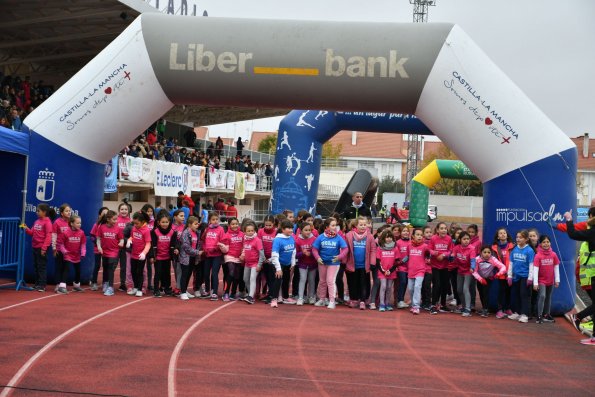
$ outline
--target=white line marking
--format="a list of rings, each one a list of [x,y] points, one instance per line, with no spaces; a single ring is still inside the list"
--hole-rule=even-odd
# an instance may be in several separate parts
[[[176,375],[175,375],[177,364],[178,358],[183,346],[190,335],[194,330],[211,316],[221,310],[235,303],[235,301],[226,304],[215,309],[209,312],[204,316],[194,323],[183,335],[179,340],[172,353],[172,355],[170,358],[168,370],[168,397],[175,397],[176,393]]]
[[[0,393],[0,397],[6,397],[10,395],[14,389],[10,388],[15,386],[19,383],[21,379],[37,360],[41,357],[48,351],[65,338],[77,330],[98,319],[130,305],[138,303],[144,300],[151,299],[151,297],[148,297],[141,299],[118,306],[109,310],[94,316],[82,322],[66,331],[48,343],[26,362],[18,371],[7,384],[2,393]]]
[[[48,296],[44,296],[42,297],[29,300],[15,304],[9,306],[3,307],[0,308],[0,312],[23,305],[45,299],[57,297],[67,295],[65,294],[58,294],[54,293],[54,294]],[[88,290],[91,288],[86,287],[82,289],[84,290]]]

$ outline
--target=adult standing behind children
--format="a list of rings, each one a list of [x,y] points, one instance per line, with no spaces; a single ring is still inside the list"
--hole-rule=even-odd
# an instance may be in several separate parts
[[[360,216],[371,217],[371,213],[370,210],[363,201],[363,196],[361,192],[355,192],[352,197],[353,201],[351,205],[347,209],[343,211],[343,219],[348,220],[356,219]]]

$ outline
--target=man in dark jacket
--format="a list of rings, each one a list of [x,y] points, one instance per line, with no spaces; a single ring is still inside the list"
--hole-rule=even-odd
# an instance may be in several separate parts
[[[343,213],[343,218],[347,220],[356,219],[358,216],[371,217],[371,213],[370,210],[363,201],[363,196],[361,192],[356,192],[352,197],[353,201],[350,207],[347,208]]]

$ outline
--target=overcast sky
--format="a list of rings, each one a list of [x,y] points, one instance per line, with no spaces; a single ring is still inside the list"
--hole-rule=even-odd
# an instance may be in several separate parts
[[[450,22],[459,24],[466,32],[509,77],[525,92],[532,101],[565,132],[572,137],[588,133],[595,137],[592,119],[595,105],[595,0],[437,0],[437,5],[429,10],[429,22]],[[302,0],[298,1],[266,0],[189,0],[189,10],[196,3],[201,13],[205,8],[210,16],[258,18],[412,22],[412,7],[407,0],[374,0],[366,1],[344,0]],[[211,126],[211,134],[224,136],[245,135],[248,130],[277,130],[280,118],[216,126]]]

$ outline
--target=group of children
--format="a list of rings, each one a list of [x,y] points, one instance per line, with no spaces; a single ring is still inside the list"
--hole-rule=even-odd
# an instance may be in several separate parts
[[[156,211],[148,203],[130,217],[131,209],[128,203],[121,203],[117,212],[102,207],[89,236],[94,242],[95,263],[91,283],[91,290],[98,290],[98,272],[103,267],[103,294],[109,296],[114,295],[114,273],[120,263],[120,291],[139,297],[151,292],[155,297],[178,296],[183,300],[198,298],[228,301],[240,299],[252,305],[259,298],[275,308],[280,304],[310,304],[331,309],[342,303],[361,310],[378,308],[380,312],[393,311],[393,299],[398,309],[408,308],[416,316],[422,309],[432,314],[452,312],[470,317],[478,291],[482,308],[478,313],[483,317],[488,317],[488,302],[492,285],[498,284],[498,305],[496,318],[508,318],[525,324],[533,315],[538,323],[555,321],[550,314],[552,290],[559,285],[559,261],[548,236],[539,236],[536,230],[521,230],[516,235],[515,245],[506,228],[497,229],[492,245],[481,245],[476,224],[465,229],[439,222],[435,227],[413,228],[399,224],[382,226],[372,234],[372,220],[362,217],[346,222],[336,215],[321,221],[302,209],[295,217],[292,211],[266,217],[260,226],[250,219],[228,218],[226,230],[221,226],[217,212],[208,213],[208,223],[200,223],[196,216],[186,217],[182,209],[171,214],[164,210]],[[45,292],[47,256],[51,246],[55,259],[58,282],[56,293],[67,293],[66,281],[71,266],[75,271],[73,290],[80,291],[80,261],[85,255],[86,240],[80,217],[73,215],[68,203],[60,207],[60,217],[52,225],[53,209],[41,203],[37,209],[38,220],[27,233],[31,235],[36,276],[36,290]],[[219,276],[223,267],[223,292],[219,293]],[[344,275],[347,281],[349,298],[345,299]],[[171,267],[175,273],[175,286],[171,281]],[[408,289],[411,304],[405,302]],[[192,278],[194,291],[188,290]]]

